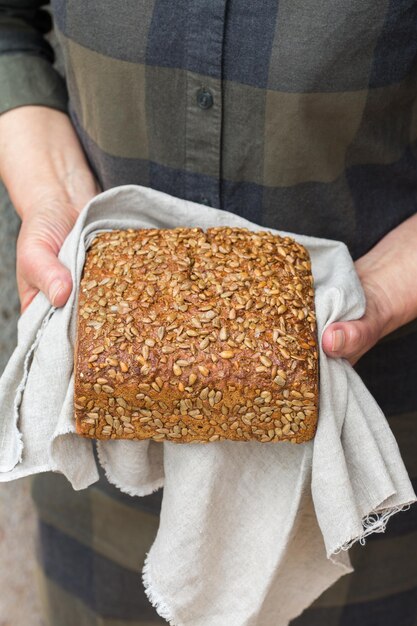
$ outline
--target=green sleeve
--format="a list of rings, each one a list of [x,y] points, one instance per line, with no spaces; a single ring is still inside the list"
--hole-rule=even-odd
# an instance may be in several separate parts
[[[64,79],[53,67],[54,59],[54,51],[44,35],[50,31],[52,26],[52,21],[49,14],[40,7],[46,4],[45,0],[10,0],[0,3],[0,114],[8,110],[25,105],[44,105],[66,112],[68,96]]]

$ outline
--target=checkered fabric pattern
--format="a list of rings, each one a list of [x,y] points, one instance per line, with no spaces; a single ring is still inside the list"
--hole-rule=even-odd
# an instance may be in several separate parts
[[[133,182],[242,215],[267,227],[343,240],[355,259],[370,249],[382,236],[417,211],[417,3],[410,0],[255,0],[95,0],[52,0],[52,15],[64,59],[65,81],[53,67],[54,53],[44,37],[52,25],[41,0],[12,0],[0,3],[0,112],[26,104],[39,104],[68,111],[102,189]],[[142,499],[126,497],[107,483],[103,475],[98,483],[83,492],[73,492],[63,477],[50,474],[33,478],[33,495],[40,515],[39,579],[51,626],[127,626],[163,623],[144,597],[138,572],[157,529],[161,492]],[[417,507],[392,519],[385,534],[369,537],[366,548],[354,547],[351,553],[356,572],[341,579],[295,622],[293,626],[417,626]],[[417,323],[412,323],[387,337],[363,357],[356,368],[387,415],[417,489],[417,358]]]

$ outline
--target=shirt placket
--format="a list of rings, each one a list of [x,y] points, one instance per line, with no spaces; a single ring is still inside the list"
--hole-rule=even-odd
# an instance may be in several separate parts
[[[185,164],[186,168],[185,192],[187,199],[211,206],[221,208],[221,174],[222,96],[222,69],[225,25],[225,12],[227,0],[199,0],[190,6],[190,17],[187,26],[186,50],[185,50],[187,66],[198,71],[187,71],[186,80]]]

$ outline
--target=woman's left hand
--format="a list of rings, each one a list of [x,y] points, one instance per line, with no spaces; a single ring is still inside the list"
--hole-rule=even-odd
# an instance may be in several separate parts
[[[323,349],[328,356],[346,358],[352,365],[384,336],[417,317],[417,213],[393,230],[366,254],[354,263],[365,292],[367,306],[364,316],[359,320],[332,323],[324,332],[322,342]]]

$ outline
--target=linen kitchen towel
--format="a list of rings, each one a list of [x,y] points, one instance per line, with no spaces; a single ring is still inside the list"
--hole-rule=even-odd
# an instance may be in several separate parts
[[[97,442],[98,456],[109,481],[131,496],[144,496],[164,485],[160,526],[142,572],[147,594],[161,616],[174,626],[285,626],[342,575],[352,571],[347,549],[373,532],[382,532],[389,517],[417,500],[394,438],[378,405],[347,360],[327,358],[320,347],[320,411],[316,438],[303,444],[222,441],[206,444],[184,444],[113,440]],[[38,294],[18,321],[18,344],[0,380],[0,481],[8,481],[39,472],[52,471],[63,473],[77,491],[99,480],[92,442],[76,434],[73,410],[73,355],[76,325],[77,294],[87,247],[98,232],[115,229],[232,226],[258,231],[266,229],[231,213],[185,201],[148,188],[128,184],[99,194],[86,205],[60,251],[60,259],[71,271],[75,288],[64,308],[52,308],[43,294]],[[348,251],[344,243],[267,229],[296,239],[310,251],[315,286],[319,343],[325,327],[335,320],[356,319],[364,314],[365,298]]]

